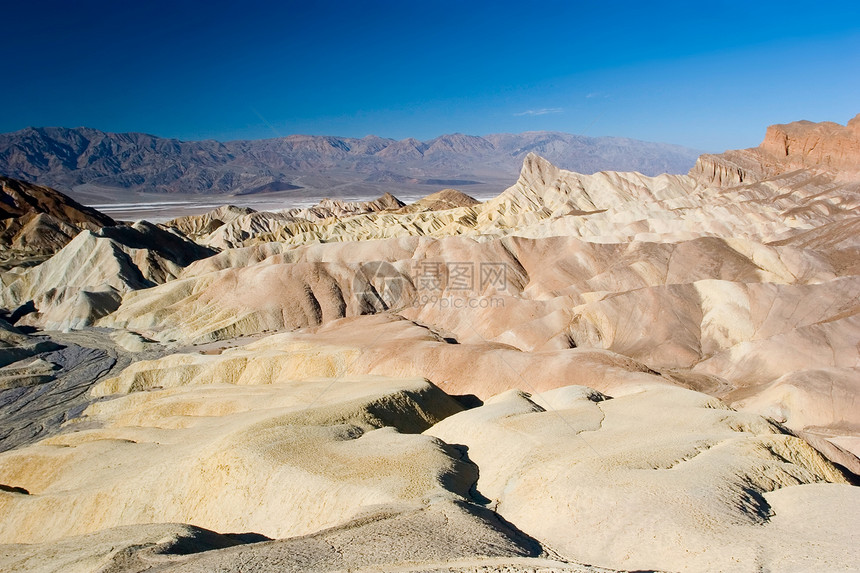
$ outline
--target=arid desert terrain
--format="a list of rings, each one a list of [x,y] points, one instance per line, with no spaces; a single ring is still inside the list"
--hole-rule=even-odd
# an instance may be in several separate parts
[[[44,572],[377,571],[489,572],[496,571],[817,571],[860,571],[860,115],[844,124],[803,122],[769,126],[760,147],[701,156],[687,175],[566,171],[536,153],[523,154],[521,172],[501,194],[480,202],[455,185],[408,203],[389,193],[371,201],[324,200],[312,206],[266,211],[230,205],[157,223],[119,221],[46,186],[0,176],[0,571]]]

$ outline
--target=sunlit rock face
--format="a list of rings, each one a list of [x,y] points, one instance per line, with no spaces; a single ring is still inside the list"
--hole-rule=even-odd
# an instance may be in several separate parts
[[[0,175],[0,268],[8,270],[18,266],[40,262],[60,250],[82,230],[97,230],[103,227],[116,225],[111,218],[93,209],[80,204],[63,194],[51,189]]]
[[[832,122],[817,123],[802,121],[768,127],[764,140],[757,148],[729,151],[720,155],[702,155],[690,174],[703,181],[725,187],[744,183],[751,183],[776,176],[799,170],[810,170],[815,174],[822,174],[845,182],[850,181],[857,182],[860,177],[860,114],[843,125]]]

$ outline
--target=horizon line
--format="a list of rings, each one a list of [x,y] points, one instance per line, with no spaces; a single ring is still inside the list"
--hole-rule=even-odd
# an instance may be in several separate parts
[[[203,142],[212,141],[220,143],[228,143],[254,141],[266,141],[286,139],[294,137],[309,137],[332,138],[347,140],[364,140],[370,138],[376,138],[393,142],[400,142],[414,140],[425,144],[444,137],[457,136],[473,137],[483,139],[497,135],[553,134],[573,136],[589,139],[623,139],[633,141],[673,146],[701,153],[712,153],[708,151],[671,142],[617,135],[588,135],[564,131],[548,130],[529,130],[517,132],[494,132],[480,135],[458,132],[443,133],[428,139],[419,139],[411,136],[400,139],[382,136],[371,133],[361,137],[321,133],[294,133],[277,137],[244,138],[232,139],[198,138],[186,139],[161,135],[144,131],[111,131],[89,126],[80,126],[72,127],[51,125],[47,126],[37,126],[31,125],[14,131],[0,132],[0,136],[7,136],[30,130],[40,130],[53,129],[74,131],[79,130],[90,130],[109,135],[143,135],[160,139],[177,141],[182,143]]]

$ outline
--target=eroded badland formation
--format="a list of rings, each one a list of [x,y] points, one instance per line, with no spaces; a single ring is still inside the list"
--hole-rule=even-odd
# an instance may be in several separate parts
[[[3,242],[0,349],[0,571],[588,571],[625,570],[716,571],[854,571],[860,569],[860,253],[860,115],[844,125],[801,122],[770,127],[759,148],[702,156],[689,175],[646,176],[629,171],[577,175],[528,154],[516,183],[494,199],[480,203],[451,188],[406,206],[390,194],[363,204],[326,200],[315,207],[271,213],[230,206],[161,224],[116,222],[47,188],[2,178]]]

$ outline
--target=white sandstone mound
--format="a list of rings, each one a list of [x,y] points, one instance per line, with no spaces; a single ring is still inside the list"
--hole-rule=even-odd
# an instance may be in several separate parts
[[[109,337],[115,342],[117,346],[128,352],[136,353],[145,351],[156,347],[157,343],[133,331],[121,330],[113,330]]]
[[[562,571],[593,571],[575,562],[620,569],[707,570],[850,570],[859,564],[850,548],[859,495],[838,470],[812,448],[764,417],[736,412],[704,394],[665,386],[640,385],[623,389],[613,398],[579,385],[531,395],[512,389],[467,412],[436,388],[420,380],[380,378],[342,379],[266,384],[202,384],[200,379],[174,388],[131,388],[130,394],[95,403],[64,434],[0,455],[2,539],[33,546],[0,546],[0,563],[35,572],[42,566],[140,568],[159,565],[178,571],[249,570],[321,571],[362,567],[387,570],[405,566],[435,571],[505,570],[540,567]],[[248,531],[282,540],[227,547],[249,539],[228,534]],[[556,561],[533,558],[551,551]],[[834,515],[846,529],[833,530]],[[177,543],[189,555],[179,560]],[[194,527],[154,524],[193,523]],[[55,521],[56,511],[69,518]]]
[[[614,568],[685,571],[757,571],[763,568],[784,571],[819,569],[847,571],[860,565],[851,539],[860,523],[857,512],[860,490],[847,484],[839,472],[802,440],[786,434],[765,418],[732,411],[714,399],[698,393],[670,387],[652,387],[606,400],[598,393],[566,387],[534,396],[513,391],[497,396],[480,407],[447,418],[426,432],[447,442],[466,445],[470,459],[481,468],[476,488],[500,515],[568,559]]]
[[[251,237],[264,236],[274,229],[279,229],[288,224],[302,222],[306,224],[310,223],[282,213],[262,212],[252,212],[234,218],[229,222],[216,228],[206,236],[200,239],[201,243],[217,249],[229,248],[243,245]]]
[[[312,207],[285,210],[283,214],[299,219],[312,220],[322,220],[332,218],[341,218],[359,214],[376,213],[383,211],[401,209],[405,204],[388,192],[373,201],[345,201],[337,199],[325,198]]]
[[[239,207],[231,205],[225,205],[200,215],[190,215],[172,219],[163,224],[165,227],[174,228],[187,237],[196,241],[204,238],[222,226],[231,222],[240,217],[254,213],[254,210],[246,207]]]
[[[540,550],[539,545],[511,528],[490,511],[473,505],[453,502],[436,502],[425,508],[395,513],[388,511],[368,514],[342,525],[306,536],[270,541],[256,534],[220,534],[197,527],[179,524],[156,524],[119,527],[53,542],[34,544],[0,545],[0,568],[30,573],[62,571],[87,572],[96,570],[127,571],[164,570],[179,573],[197,573],[240,570],[249,573],[263,573],[274,570],[293,573],[349,570],[422,571],[444,573],[531,571],[537,568],[544,573],[610,573],[608,569],[532,556]]]
[[[7,544],[44,542],[118,526],[147,523],[189,523],[221,532],[253,532],[276,538],[307,534],[347,522],[363,512],[421,507],[434,500],[463,500],[475,478],[474,468],[460,461],[459,453],[441,442],[415,434],[461,408],[451,398],[421,379],[397,380],[368,377],[248,386],[221,384],[140,392],[92,404],[66,433],[0,455],[0,514],[0,536]]]
[[[180,561],[185,555],[230,547],[243,544],[242,536],[227,536],[186,524],[142,524],[113,528],[86,535],[70,537],[54,543],[0,545],[0,570],[27,573],[43,573],[63,571],[69,573],[90,573],[94,571],[140,571],[164,565],[174,560]]]
[[[487,343],[457,343],[433,330],[402,318],[379,315],[343,319],[317,329],[272,335],[235,348],[199,353],[178,353],[154,360],[139,361],[131,365],[118,376],[101,381],[92,390],[94,397],[161,388],[216,384],[226,381],[239,385],[275,384],[283,380],[304,380],[322,377],[337,378],[368,374],[395,378],[419,376],[427,378],[451,394],[474,394],[484,399],[505,390],[526,386],[535,392],[573,383],[586,384],[606,391],[648,383],[672,383],[653,374],[642,364],[611,352],[580,349],[571,349],[540,352],[523,352],[507,345]]]
[[[74,329],[89,325],[118,308],[125,292],[149,287],[172,279],[179,275],[184,265],[214,252],[177,235],[160,229],[146,222],[140,222],[128,227],[107,227],[97,232],[83,231],[51,258],[39,265],[10,276],[0,292],[0,306],[14,310],[23,305],[32,304],[35,312],[26,317],[26,323],[54,330]]]

